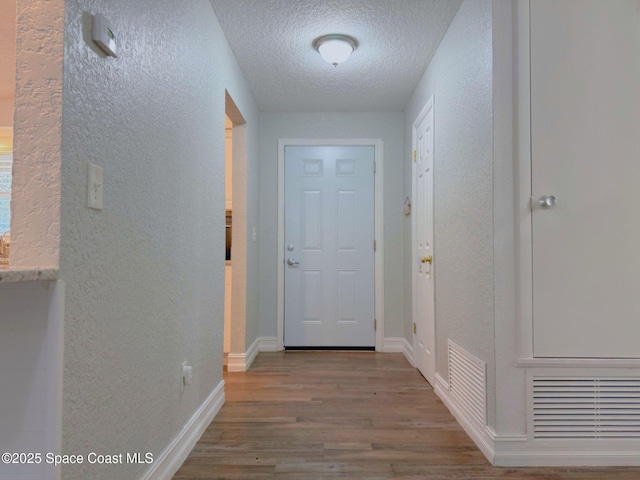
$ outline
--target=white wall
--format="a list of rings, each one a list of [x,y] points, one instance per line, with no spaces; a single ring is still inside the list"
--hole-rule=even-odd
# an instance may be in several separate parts
[[[448,381],[447,342],[449,338],[488,364],[489,406],[494,404],[494,325],[493,254],[493,141],[492,80],[492,9],[490,0],[465,0],[444,37],[426,72],[412,96],[405,111],[405,151],[411,151],[411,125],[430,96],[434,95],[435,128],[434,163],[434,218],[435,224],[434,251],[435,269],[437,373]],[[405,338],[411,342],[411,254],[404,255],[405,309],[407,313],[404,328]],[[408,217],[404,222],[404,251],[411,252],[411,225]],[[404,188],[407,195],[411,194],[411,164],[404,162]],[[493,423],[491,408],[489,424]]]
[[[403,130],[403,115],[398,112],[372,113],[270,113],[262,112],[260,116],[261,179],[260,184],[260,229],[262,237],[260,255],[260,336],[276,337],[276,323],[277,234],[277,179],[278,139],[285,138],[341,139],[356,138],[381,138],[384,143],[384,267],[385,337],[402,337],[403,302],[402,293],[402,206],[404,198],[402,188]]]
[[[248,222],[257,222],[258,134],[257,108],[207,0],[195,0],[179,9],[174,1],[134,2],[123,0],[78,0],[66,2],[62,154],[62,188],[60,276],[66,283],[63,451],[68,453],[149,451],[159,456],[222,379],[224,266],[224,120],[226,87],[247,122]],[[63,468],[63,479],[140,478],[146,469],[144,465],[98,466],[85,464]],[[112,23],[118,37],[118,59],[106,57],[90,40],[91,14],[103,13]],[[85,208],[87,161],[104,167],[104,211]],[[247,300],[248,334],[257,335],[257,268],[248,267],[247,276],[250,287]],[[193,384],[180,393],[180,363],[186,359],[193,367]],[[247,255],[257,264],[257,244],[249,243]]]
[[[60,451],[59,434],[60,392],[61,386],[58,382],[61,376],[60,336],[61,318],[58,309],[64,288],[57,282],[21,282],[17,283],[0,284],[0,395],[0,452],[38,452],[42,453]],[[26,478],[42,480],[55,478],[56,467],[46,464],[43,457],[41,464],[0,464],[0,478],[9,480]]]
[[[518,233],[516,220],[522,213],[517,205],[519,174],[517,166],[518,157],[516,136],[518,131],[516,75],[517,69],[514,65],[518,46],[515,40],[514,12],[515,3],[493,0],[493,27],[494,137],[494,201],[495,303],[496,383],[495,430],[500,435],[524,434],[526,430],[526,399],[525,368],[516,368],[518,328],[515,320],[519,317],[517,299],[519,284],[516,274],[518,267],[516,241]],[[527,211],[526,220],[530,218]]]

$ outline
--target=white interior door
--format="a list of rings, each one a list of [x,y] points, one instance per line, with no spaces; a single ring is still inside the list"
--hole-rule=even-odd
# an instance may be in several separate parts
[[[285,146],[285,246],[284,341],[285,347],[375,347],[374,309],[374,146]]]
[[[417,368],[431,384],[435,386],[435,311],[433,249],[434,228],[433,215],[433,174],[434,152],[434,130],[433,97],[414,123],[414,138],[415,160],[413,170],[413,205],[412,220],[413,242],[412,254],[413,260],[413,308],[414,330],[414,355]]]
[[[640,357],[640,112],[640,5],[638,0],[597,1],[593,0],[536,0],[531,2],[531,84],[533,283],[534,357]],[[542,207],[539,202],[548,198],[549,205]]]

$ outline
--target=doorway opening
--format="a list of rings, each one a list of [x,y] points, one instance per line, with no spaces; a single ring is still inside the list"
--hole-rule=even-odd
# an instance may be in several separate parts
[[[233,138],[233,123],[225,113],[225,272],[224,315],[224,324],[223,365],[227,365],[231,342],[231,332],[230,328],[231,322],[232,264],[231,254],[232,248],[233,217],[232,186],[233,158],[232,140]]]
[[[246,121],[229,93],[225,92],[225,239],[225,277],[223,364],[229,372],[244,371],[244,365],[246,337],[246,296],[247,242],[247,148]]]

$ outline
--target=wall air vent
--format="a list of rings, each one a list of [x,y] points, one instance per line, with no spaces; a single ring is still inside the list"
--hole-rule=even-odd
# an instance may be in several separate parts
[[[624,377],[593,378],[579,377],[553,377],[547,378],[533,377],[533,434],[535,439],[640,439],[640,378]]]
[[[450,340],[448,344],[449,376],[449,391],[451,396],[479,426],[484,427],[486,424],[486,364]]]

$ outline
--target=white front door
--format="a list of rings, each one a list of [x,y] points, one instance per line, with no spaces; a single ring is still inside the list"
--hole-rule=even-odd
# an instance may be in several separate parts
[[[531,94],[533,281],[534,357],[640,357],[640,110],[640,5],[637,0],[596,1],[591,0],[536,0],[531,2]]]
[[[412,218],[413,246],[412,251],[414,342],[414,353],[416,366],[431,385],[435,385],[435,329],[433,243],[433,174],[434,152],[434,129],[433,96],[414,124],[414,138],[415,160],[413,168],[413,213]]]
[[[285,245],[280,247],[285,249],[284,347],[375,347],[374,309],[374,146],[285,146]]]

